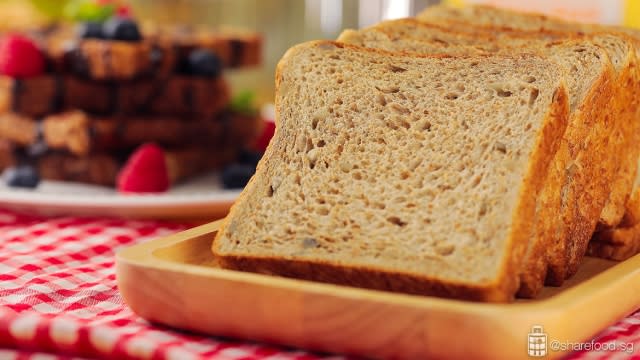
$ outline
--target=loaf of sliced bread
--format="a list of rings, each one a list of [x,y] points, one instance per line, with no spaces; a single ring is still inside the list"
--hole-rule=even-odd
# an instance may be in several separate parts
[[[536,55],[480,56],[454,57],[401,54],[319,40],[290,48],[278,65],[276,76],[276,108],[278,129],[253,177],[236,202],[213,243],[212,249],[222,267],[384,290],[496,302],[511,300],[519,286],[518,270],[529,241],[538,197],[547,171],[566,128],[569,106],[562,72],[554,62]]]
[[[605,51],[589,40],[551,41],[541,37],[525,36],[499,39],[488,34],[470,35],[409,19],[384,22],[368,29],[344,32],[338,40],[386,50],[425,53],[437,51],[458,53],[467,49],[473,44],[472,50],[481,49],[506,54],[529,52],[541,53],[558,64],[567,75],[571,114],[566,134],[553,162],[544,188],[538,201],[534,228],[520,273],[521,279],[520,297],[534,297],[544,285],[547,268],[552,258],[561,266],[562,274],[557,276],[562,281],[568,268],[568,260],[565,254],[568,238],[581,237],[585,243],[588,241],[609,193],[609,186],[618,168],[618,164],[608,159],[608,153],[605,148],[611,141],[609,118],[620,119],[614,111],[612,95],[614,91],[612,79],[615,77],[613,67]],[[594,161],[602,162],[603,166],[594,166]],[[573,167],[569,177],[565,169]],[[588,196],[581,196],[588,190]],[[590,186],[595,182],[597,186]]]
[[[520,12],[483,5],[471,5],[460,8],[444,5],[438,5],[427,8],[416,17],[420,20],[442,25],[460,31],[484,31],[488,28],[498,28],[504,31],[523,31],[536,32],[557,31],[573,33],[587,33],[587,34],[608,32],[617,36],[626,35],[635,47],[636,58],[640,57],[640,30],[620,27],[610,27],[593,24],[586,24],[566,21],[546,15]],[[614,182],[612,191],[600,217],[598,229],[610,229],[616,227],[623,218],[626,203],[630,195],[634,177],[637,167],[637,157],[640,153],[637,140],[628,142],[626,148],[632,150],[621,153],[624,158],[620,174]],[[637,67],[632,71],[638,71]]]

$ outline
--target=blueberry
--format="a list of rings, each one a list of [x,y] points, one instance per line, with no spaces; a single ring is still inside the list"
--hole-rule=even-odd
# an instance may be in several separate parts
[[[260,159],[262,158],[263,154],[262,152],[252,151],[253,150],[244,149],[240,154],[238,158],[238,162],[241,164],[250,165],[254,167],[256,167]]]
[[[48,145],[45,141],[41,140],[34,143],[26,148],[26,153],[28,157],[32,158],[41,156],[45,154],[49,149]]]
[[[37,171],[33,166],[27,165],[19,165],[19,166],[10,168],[6,170],[5,177],[7,185],[11,187],[33,188],[37,187],[37,186],[40,181],[40,177]]]
[[[251,165],[243,164],[232,164],[223,169],[222,174],[222,181],[224,188],[229,189],[241,189],[247,184],[249,180],[253,175],[255,171],[255,167]]]
[[[89,38],[101,39],[104,38],[103,28],[101,23],[95,22],[85,22],[78,25],[77,32],[79,37],[84,39]]]
[[[151,49],[150,56],[149,54],[151,63],[155,66],[159,66],[164,56],[164,53],[162,49],[156,46],[155,46]]]
[[[102,30],[105,38],[115,40],[128,41],[133,42],[140,41],[142,38],[138,27],[136,23],[132,20],[128,18],[121,17],[113,17],[104,23]]]
[[[191,51],[188,57],[188,64],[187,68],[189,73],[192,75],[199,76],[216,77],[220,75],[222,71],[222,63],[219,57],[209,50],[203,49],[197,49],[192,51]]]

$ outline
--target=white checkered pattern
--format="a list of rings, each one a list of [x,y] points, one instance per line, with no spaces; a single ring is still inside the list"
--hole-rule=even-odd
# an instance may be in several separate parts
[[[75,359],[90,358],[125,359],[238,359],[307,360],[320,358],[309,353],[253,343],[236,342],[180,332],[150,324],[133,314],[124,303],[116,287],[114,268],[114,253],[123,247],[186,229],[190,225],[164,222],[120,220],[116,219],[48,218],[18,214],[0,209],[0,359]]]
[[[134,315],[124,303],[116,288],[114,269],[114,252],[123,247],[185,229],[190,225],[149,221],[132,221],[109,219],[56,218],[52,219],[18,214],[0,209],[0,360],[25,359],[33,360],[98,358],[105,359],[173,359],[181,360],[200,359],[248,360],[255,359],[282,360],[304,360],[319,359],[319,355],[261,344],[226,340],[190,334],[153,325]],[[569,355],[569,359],[640,359],[640,311],[605,330],[595,340],[601,343],[615,342],[634,344],[634,354],[618,353],[579,352]],[[335,355],[325,359],[345,359]]]

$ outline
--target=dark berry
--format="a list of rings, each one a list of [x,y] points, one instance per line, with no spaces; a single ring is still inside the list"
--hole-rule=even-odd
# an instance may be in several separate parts
[[[44,141],[40,140],[42,141],[38,141],[27,147],[26,152],[28,157],[39,157],[45,154],[49,149],[48,144]]]
[[[232,164],[225,168],[222,172],[222,181],[224,188],[229,189],[240,189],[244,187],[248,182],[253,175],[255,171],[255,167],[250,165],[244,164]]]
[[[151,49],[150,56],[150,60],[153,65],[156,66],[160,65],[162,60],[164,56],[163,50],[156,46],[155,46]]]
[[[256,167],[259,161],[262,157],[263,156],[263,152],[259,152],[250,150],[246,149],[248,150],[243,150],[240,154],[238,158],[238,162],[242,164],[249,165]]]
[[[105,38],[114,40],[129,41],[133,42],[140,41],[142,38],[139,29],[137,25],[133,20],[129,18],[119,17],[115,16],[117,17],[113,17],[104,23],[102,30]]]
[[[90,38],[100,39],[104,38],[103,29],[102,24],[97,22],[86,22],[79,24],[77,29],[78,37],[85,39]]]
[[[188,61],[188,72],[192,75],[199,76],[216,77],[220,75],[222,71],[222,63],[219,57],[209,50],[203,49],[198,49],[193,51],[189,54]]]
[[[37,171],[34,167],[27,165],[19,165],[19,166],[10,168],[6,170],[5,177],[7,185],[11,187],[34,188],[38,185],[40,181],[40,177]]]

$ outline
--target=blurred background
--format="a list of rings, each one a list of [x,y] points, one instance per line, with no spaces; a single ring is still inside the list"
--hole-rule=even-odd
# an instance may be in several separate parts
[[[172,184],[186,184],[207,172],[220,172],[202,184],[226,189],[240,189],[247,183],[275,131],[274,74],[278,62],[289,48],[296,44],[315,39],[336,39],[343,30],[367,27],[385,20],[409,17],[443,1],[452,5],[480,3],[526,11],[540,12],[570,20],[613,25],[638,26],[640,21],[640,0],[230,0],[0,0],[0,34],[20,33],[1,37],[0,66],[4,82],[0,87],[11,90],[9,96],[0,97],[0,108],[24,115],[36,134],[44,127],[37,124],[41,121],[83,122],[89,131],[77,131],[86,147],[74,152],[70,139],[57,155],[41,135],[25,142],[21,130],[12,138],[0,139],[0,169],[7,168],[6,184],[35,189],[41,179],[106,185],[109,192],[114,185],[120,192],[156,192],[170,190]],[[159,185],[136,180],[155,179],[154,174],[129,177],[129,159],[135,166],[138,152],[157,144],[158,164],[171,165],[171,169],[157,170],[170,180]],[[31,78],[34,84],[27,92],[21,78]]]
[[[163,24],[190,24],[234,27],[257,31],[265,37],[262,66],[247,71],[229,72],[228,76],[235,92],[250,90],[256,94],[259,103],[270,102],[273,97],[273,76],[275,67],[279,59],[290,46],[310,39],[335,39],[345,28],[358,28],[370,25],[382,20],[411,16],[439,0],[131,0],[125,1],[139,21]],[[542,12],[574,20],[632,26],[640,26],[640,0],[538,0],[524,1],[502,0],[449,0],[445,2],[457,4],[472,3],[486,3],[511,8]],[[0,0],[0,14],[3,14],[0,26],[2,31],[40,26],[44,26],[52,21],[65,20],[65,13],[77,0]]]

